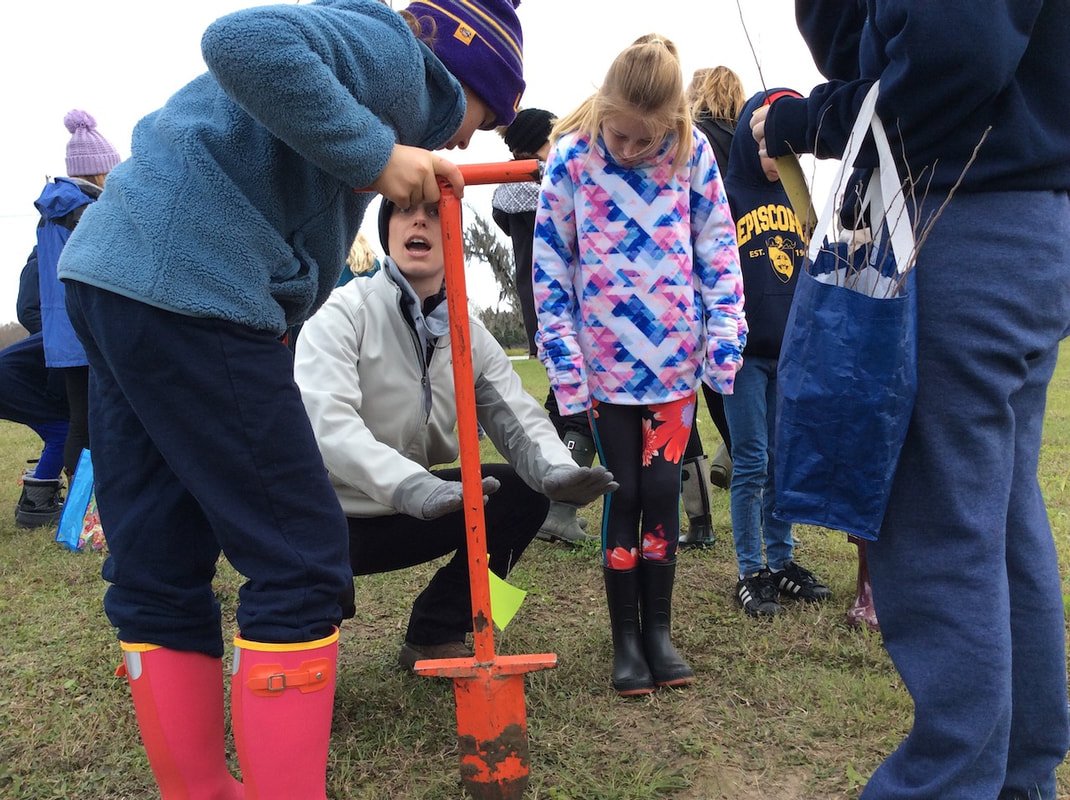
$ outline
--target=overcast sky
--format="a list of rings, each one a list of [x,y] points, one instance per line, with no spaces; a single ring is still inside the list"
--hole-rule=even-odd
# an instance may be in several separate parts
[[[65,175],[64,154],[69,135],[61,122],[71,108],[87,109],[98,121],[98,129],[125,157],[129,155],[130,134],[136,122],[205,69],[198,44],[209,22],[236,9],[263,4],[246,0],[191,0],[162,4],[117,0],[53,0],[9,4],[0,36],[0,103],[5,119],[0,140],[7,167],[0,195],[0,323],[14,320],[19,273],[34,242],[37,217],[33,205],[47,176]],[[524,28],[527,90],[521,105],[543,107],[563,115],[596,89],[613,57],[640,34],[656,31],[677,42],[686,82],[696,68],[724,64],[740,74],[748,95],[766,86],[789,86],[805,93],[821,80],[794,25],[793,0],[739,0],[758,59],[747,43],[736,0],[525,0],[517,10]],[[450,157],[459,163],[506,160],[510,155],[496,133],[478,133],[467,151],[454,151]],[[495,303],[498,294],[488,270],[473,268],[468,277],[470,297],[480,307]],[[804,162],[804,170],[814,183],[815,196],[825,197],[828,169]],[[489,188],[467,190],[465,200],[480,213],[489,215]],[[373,213],[363,226],[377,246]]]

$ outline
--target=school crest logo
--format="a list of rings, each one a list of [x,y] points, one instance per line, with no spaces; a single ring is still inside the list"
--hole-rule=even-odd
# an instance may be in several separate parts
[[[454,34],[454,37],[466,45],[470,45],[477,35],[473,29],[462,23],[458,25],[458,26]]]
[[[791,280],[794,270],[794,262],[792,256],[795,243],[780,234],[766,239],[767,251],[774,272],[783,283],[787,283]]]

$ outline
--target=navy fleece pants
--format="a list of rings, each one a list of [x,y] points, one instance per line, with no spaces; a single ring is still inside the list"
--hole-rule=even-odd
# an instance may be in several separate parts
[[[211,586],[220,550],[247,580],[240,590],[237,618],[242,637],[259,642],[298,643],[324,637],[341,619],[338,596],[350,583],[346,521],[329,481],[293,377],[291,351],[271,334],[220,321],[177,315],[85,284],[67,283],[67,307],[90,361],[90,422],[97,501],[110,552],[102,573],[109,585],[104,609],[122,639],[221,656],[220,610]]]
[[[1060,339],[1070,333],[1070,198],[1064,193],[1020,192],[958,195],[944,212],[921,251],[917,265],[919,392],[879,541],[867,545],[875,602],[885,644],[915,704],[914,726],[902,744],[875,772],[862,795],[865,800],[1025,800],[1055,800],[1054,770],[1068,752],[1068,726],[1063,604],[1057,557],[1037,474],[1047,387],[1055,365]]]

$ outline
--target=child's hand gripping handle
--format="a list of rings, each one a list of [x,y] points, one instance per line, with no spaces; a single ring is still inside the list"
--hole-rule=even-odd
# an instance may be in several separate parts
[[[384,169],[368,189],[382,195],[401,208],[410,208],[428,202],[437,202],[440,198],[439,180],[444,179],[452,188],[457,197],[462,197],[465,182],[461,172],[456,165],[444,158],[424,149],[396,144]]]

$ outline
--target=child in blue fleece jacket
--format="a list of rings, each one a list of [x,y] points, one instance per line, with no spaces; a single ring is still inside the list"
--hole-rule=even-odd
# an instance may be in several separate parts
[[[163,798],[325,798],[325,772],[333,703],[340,596],[351,580],[347,524],[327,476],[292,373],[291,353],[278,337],[321,305],[335,285],[372,194],[353,191],[370,187],[403,207],[438,199],[439,175],[461,190],[460,172],[430,150],[466,146],[473,131],[510,123],[523,90],[521,29],[512,0],[441,0],[411,3],[401,14],[374,0],[319,0],[241,10],[211,24],[201,42],[208,70],[135,127],[131,158],[110,174],[106,190],[71,237],[60,263],[71,317],[87,351],[92,373],[91,414],[97,499],[109,540],[105,609],[118,634],[144,745]],[[232,720],[244,788],[227,771],[224,748],[221,615],[211,584],[220,551],[247,580],[240,590],[232,683]]]
[[[1052,533],[1037,477],[1046,393],[1062,340],[1070,331],[1070,103],[1070,62],[1063,51],[1070,40],[1070,0],[975,0],[969,3],[935,3],[924,0],[797,0],[796,16],[817,63],[831,80],[804,98],[784,98],[758,110],[750,124],[763,153],[809,152],[834,156],[842,153],[860,102],[874,81],[880,81],[877,111],[888,132],[901,176],[917,180],[917,220],[928,221],[962,176],[961,184],[921,247],[916,264],[918,393],[879,539],[867,545],[874,600],[884,642],[915,704],[914,725],[904,742],[875,770],[861,796],[865,800],[1055,800],[1056,771],[1070,744],[1062,587]],[[863,152],[855,167],[875,167],[873,152]]]

